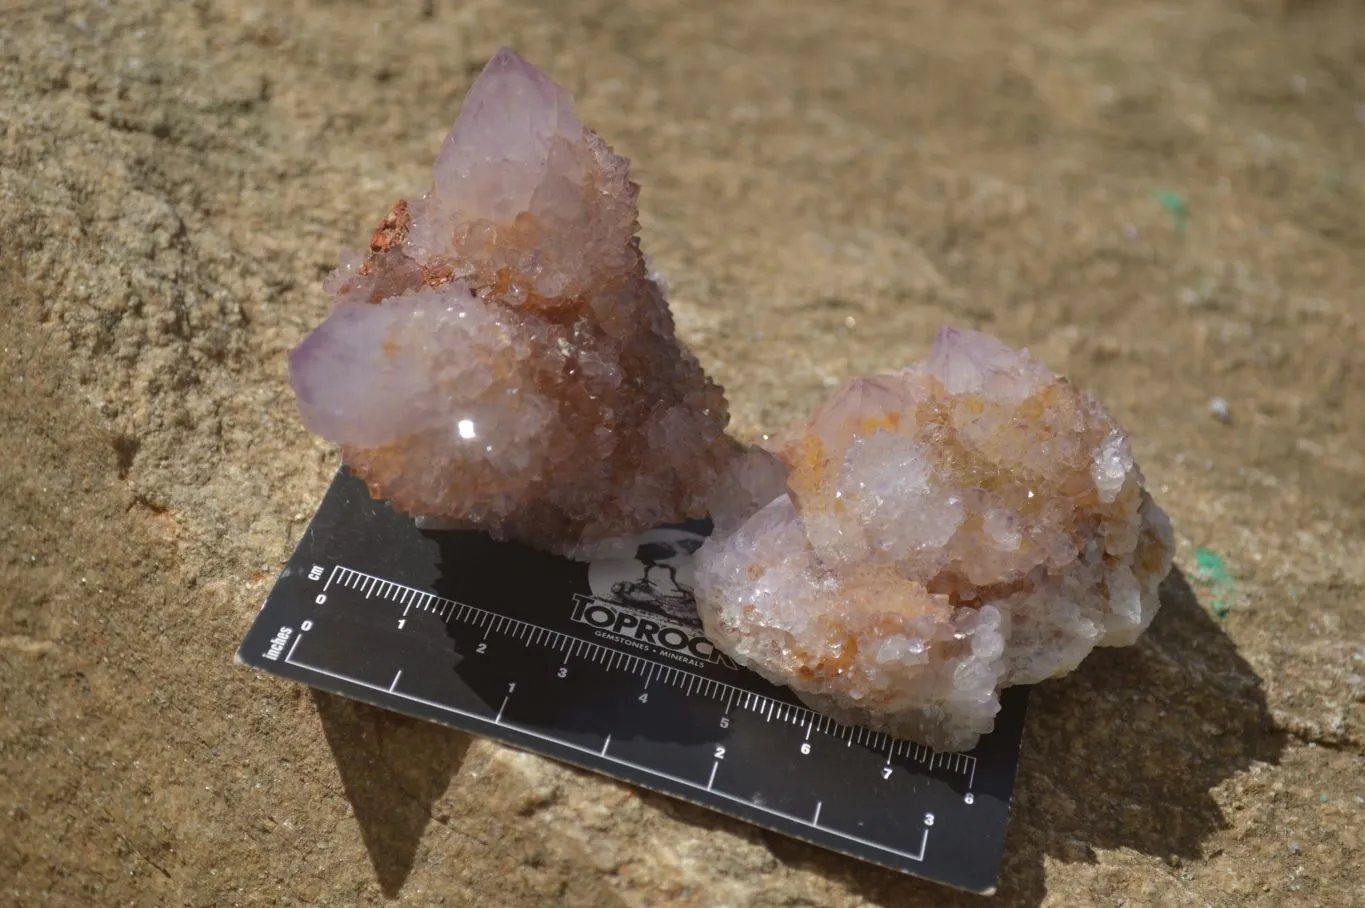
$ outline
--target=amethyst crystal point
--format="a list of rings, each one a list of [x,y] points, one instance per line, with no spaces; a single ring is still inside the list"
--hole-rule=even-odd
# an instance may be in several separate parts
[[[842,721],[872,725],[943,749],[966,749],[993,726],[1001,688],[1070,672],[1096,646],[1132,644],[1159,608],[1157,587],[1170,568],[1174,536],[1165,515],[1146,493],[1125,434],[1100,405],[1028,355],[974,332],[943,331],[927,363],[894,374],[858,379],[838,391],[778,447],[785,477],[752,453],[731,463],[716,490],[750,506],[747,521],[730,513],[696,555],[696,593],[707,634],[722,650]]]
[[[521,212],[530,210],[534,193],[551,178],[550,171],[558,167],[574,171],[555,175],[572,183],[580,191],[584,180],[573,148],[583,143],[584,129],[576,115],[572,99],[565,90],[506,47],[495,55],[468,93],[456,123],[444,141],[433,170],[433,191],[426,199],[430,210],[466,220],[513,221]],[[414,219],[418,234],[427,226],[422,217]],[[438,246],[450,239],[445,235],[431,238]]]
[[[663,523],[705,515],[705,497],[735,446],[723,434],[729,416],[722,393],[678,340],[661,288],[649,275],[637,241],[637,186],[628,178],[628,163],[578,120],[569,94],[510,50],[503,50],[484,68],[440,152],[430,191],[410,204],[401,201],[375,232],[367,252],[351,256],[326,282],[336,301],[331,316],[295,350],[289,363],[301,413],[308,428],[342,445],[344,462],[401,511],[568,553]]]
[[[454,191],[449,182],[456,178],[468,179],[481,167],[497,161],[518,161],[542,168],[551,143],[557,135],[575,143],[584,130],[576,115],[572,99],[565,90],[510,49],[502,48],[490,61],[467,95],[458,118],[438,154],[434,174],[435,183],[442,192]]]

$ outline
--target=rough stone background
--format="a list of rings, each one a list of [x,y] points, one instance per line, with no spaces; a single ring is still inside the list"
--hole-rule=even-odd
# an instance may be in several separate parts
[[[415,194],[471,79],[499,44],[512,44],[576,92],[584,118],[637,163],[646,245],[671,283],[681,332],[732,395],[737,432],[748,437],[791,421],[838,380],[920,357],[939,323],[985,327],[1097,391],[1133,432],[1152,487],[1176,522],[1181,546],[1162,614],[1136,649],[1098,653],[1075,674],[1035,691],[998,905],[1365,905],[1365,6],[1351,0],[1202,0],[1196,3],[1011,0],[469,0],[104,0],[0,0],[0,439],[0,884],[0,905],[225,905],[934,906],[980,902],[511,750],[234,668],[231,655],[335,468],[336,452],[300,430],[287,384],[286,353],[326,311],[318,283],[342,246],[360,244],[394,199]],[[1197,550],[1221,556],[1232,584],[1206,582]]]

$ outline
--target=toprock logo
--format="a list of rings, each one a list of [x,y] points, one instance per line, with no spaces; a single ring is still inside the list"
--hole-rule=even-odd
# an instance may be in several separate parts
[[[685,526],[652,529],[637,540],[634,558],[608,558],[590,562],[588,576],[591,596],[576,595],[571,620],[593,627],[598,635],[641,649],[651,649],[681,661],[692,663],[717,663],[733,668],[737,666],[704,636],[693,593],[692,556],[706,539],[703,534]]]

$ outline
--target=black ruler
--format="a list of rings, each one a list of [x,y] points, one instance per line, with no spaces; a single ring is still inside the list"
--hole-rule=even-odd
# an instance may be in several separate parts
[[[995,731],[969,753],[943,753],[878,732],[842,725],[804,707],[794,695],[731,663],[703,638],[690,596],[690,557],[708,529],[703,524],[661,528],[643,536],[635,556],[584,564],[462,531],[425,531],[370,496],[362,482],[341,470],[238,652],[241,662],[309,685],[420,718],[447,724],[695,803],[820,846],[970,891],[989,894],[996,884],[1020,746],[1027,691],[1007,689]]]

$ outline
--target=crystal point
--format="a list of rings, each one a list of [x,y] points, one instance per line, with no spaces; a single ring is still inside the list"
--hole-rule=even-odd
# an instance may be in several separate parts
[[[572,99],[565,90],[510,49],[504,47],[488,63],[468,92],[456,121],[443,144],[434,169],[434,178],[438,191],[451,191],[451,178],[469,178],[478,166],[500,161],[513,161],[543,164],[552,141],[559,136],[572,143],[579,141],[583,128],[576,115]]]

